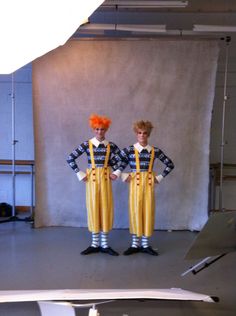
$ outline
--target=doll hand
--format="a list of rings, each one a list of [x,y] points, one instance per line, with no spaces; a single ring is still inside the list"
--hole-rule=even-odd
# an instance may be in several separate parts
[[[76,173],[77,177],[79,180],[80,181],[85,179],[86,178],[85,182],[87,180],[87,176],[86,173],[82,172],[84,171],[80,171]]]
[[[123,172],[122,174],[121,172],[121,178],[122,182],[126,182],[127,178],[129,177],[129,173],[127,173]]]
[[[111,174],[109,175],[110,179],[114,181],[115,180],[118,178],[117,175],[113,174]]]
[[[125,182],[129,183],[131,180],[131,175],[130,175],[126,178]]]
[[[162,181],[164,177],[161,175],[159,175],[155,177],[155,183],[159,183],[158,184]]]
[[[87,174],[82,180],[85,182],[87,182],[88,179]]]

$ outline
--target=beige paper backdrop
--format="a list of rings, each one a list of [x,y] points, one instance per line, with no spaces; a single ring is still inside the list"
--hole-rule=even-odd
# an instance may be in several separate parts
[[[153,40],[141,40],[93,41],[71,41],[34,62],[33,67],[33,88],[36,155],[36,205],[35,226],[87,226],[84,183],[78,181],[76,176],[66,163],[67,155],[82,142],[94,136],[88,125],[88,117],[92,113],[111,116],[113,123],[107,135],[108,139],[113,141],[122,148],[135,142],[135,136],[132,130],[132,122],[138,119],[151,120],[155,127],[149,142],[161,148],[175,162],[175,169],[156,189],[156,229],[185,229],[200,230],[207,220],[209,147],[211,115],[213,102],[218,53],[218,44],[213,41]],[[115,217],[114,228],[128,228],[128,187],[119,180],[114,183]],[[84,157],[77,162],[84,169],[87,163]],[[162,164],[158,163],[154,169],[162,169]]]

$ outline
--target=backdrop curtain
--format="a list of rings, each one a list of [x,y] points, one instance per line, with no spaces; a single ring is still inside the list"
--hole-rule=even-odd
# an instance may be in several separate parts
[[[94,136],[88,124],[88,119],[91,113],[96,113],[109,116],[112,120],[112,124],[107,134],[107,139],[113,141],[121,148],[135,143],[136,139],[132,129],[132,123],[138,119],[151,120],[155,127],[150,138],[150,144],[160,147],[175,163],[175,170],[156,187],[156,229],[188,230],[200,230],[208,219],[209,150],[211,117],[213,104],[219,47],[216,40],[110,40],[84,40],[80,41],[70,41],[65,45],[36,60],[33,64],[33,85],[36,175],[36,195],[35,226],[64,226],[87,227],[87,219],[85,200],[85,182],[79,182],[76,176],[66,163],[67,155],[82,142]],[[115,228],[128,228],[128,186],[119,180],[113,184],[115,211]],[[79,165],[84,171],[86,166],[86,156],[78,160]],[[163,167],[160,162],[153,167],[160,172]]]

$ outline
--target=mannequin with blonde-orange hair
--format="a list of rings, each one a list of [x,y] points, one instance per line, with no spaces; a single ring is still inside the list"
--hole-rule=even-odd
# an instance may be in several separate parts
[[[76,173],[79,180],[83,180],[86,184],[86,200],[88,224],[88,228],[92,235],[92,243],[88,248],[81,252],[82,255],[86,255],[99,252],[106,253],[117,257],[118,253],[108,246],[108,234],[113,226],[113,212],[112,180],[116,180],[120,173],[115,156],[121,152],[117,145],[112,142],[108,142],[105,138],[106,133],[111,124],[111,120],[105,116],[100,116],[96,114],[92,114],[89,119],[89,124],[93,131],[95,136],[87,141],[84,142],[80,145],[68,156],[67,161],[69,165]],[[88,158],[88,167],[86,173],[80,170],[75,160],[84,153],[86,153]],[[112,167],[113,172],[110,171]]]
[[[132,241],[131,245],[123,254],[127,256],[141,252],[146,253],[150,255],[157,256],[158,252],[153,249],[149,244],[149,239],[152,235],[154,230],[155,212],[155,198],[154,191],[155,183],[158,184],[173,170],[174,166],[172,161],[160,148],[149,145],[148,140],[153,128],[152,122],[142,120],[134,122],[133,129],[136,135],[137,143],[125,148],[118,153],[118,158],[121,162],[118,169],[122,172],[129,165],[130,169],[130,173],[122,173],[122,177],[121,175],[122,180],[129,183],[129,212],[130,232],[132,236]],[[164,170],[158,176],[153,170],[155,159],[157,159],[162,162],[165,166]]]

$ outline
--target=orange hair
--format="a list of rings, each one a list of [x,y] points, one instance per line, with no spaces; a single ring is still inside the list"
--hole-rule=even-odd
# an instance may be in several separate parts
[[[90,127],[94,129],[97,128],[105,128],[107,130],[109,127],[112,121],[107,117],[103,116],[100,116],[96,114],[92,114],[89,119],[89,123]]]

